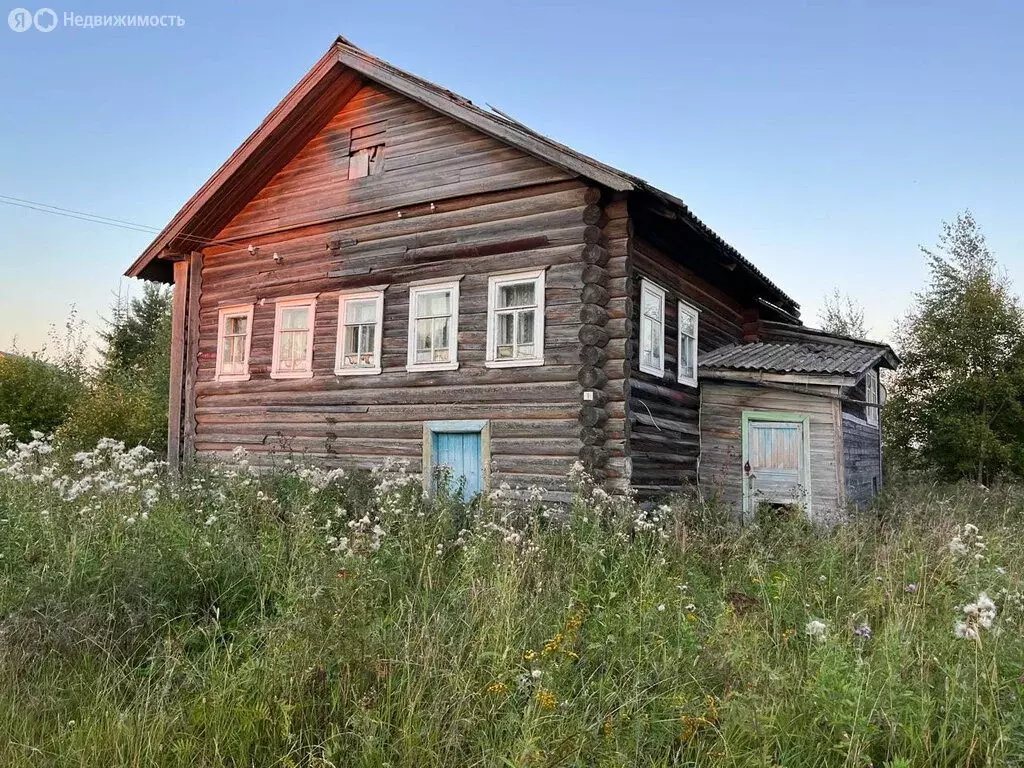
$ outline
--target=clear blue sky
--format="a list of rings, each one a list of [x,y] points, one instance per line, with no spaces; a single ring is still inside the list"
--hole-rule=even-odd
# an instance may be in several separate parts
[[[813,323],[823,295],[838,285],[864,304],[873,335],[885,337],[926,275],[917,245],[934,243],[942,220],[969,206],[1019,289],[1024,281],[1024,4],[1004,0],[967,5],[961,2],[608,2],[536,3],[424,2],[95,2],[83,0],[72,7],[52,5],[57,14],[180,14],[183,28],[58,29],[20,33],[0,25],[0,193],[162,227],[341,33],[378,56],[483,103],[490,103],[545,133],[682,197],[694,211],[802,304],[805,320]],[[149,241],[149,236],[0,205],[0,350],[16,336],[22,350],[38,348],[50,324],[62,322],[72,304],[94,325],[123,281],[119,275]]]

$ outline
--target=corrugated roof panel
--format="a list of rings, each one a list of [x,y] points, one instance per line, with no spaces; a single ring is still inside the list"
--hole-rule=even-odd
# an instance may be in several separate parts
[[[742,345],[736,344],[714,350],[701,358],[699,366],[701,370],[742,370],[784,373],[810,373],[855,375],[865,371],[885,356],[886,350],[877,346],[842,344],[829,344],[824,342],[778,343],[756,342]]]

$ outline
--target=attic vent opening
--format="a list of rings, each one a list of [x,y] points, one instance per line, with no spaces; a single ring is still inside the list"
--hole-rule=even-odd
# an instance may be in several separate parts
[[[348,179],[356,179],[380,174],[383,170],[386,121],[377,122],[355,127],[351,131],[349,153],[349,164]]]

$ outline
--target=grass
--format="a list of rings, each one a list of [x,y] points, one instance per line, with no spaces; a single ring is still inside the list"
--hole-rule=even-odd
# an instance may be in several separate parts
[[[0,462],[0,766],[669,766],[970,766],[1024,764],[1024,637],[1024,493],[1015,488],[907,486],[890,490],[877,508],[829,532],[766,516],[758,525],[735,527],[714,504],[680,498],[661,508],[607,498],[577,472],[571,510],[548,510],[536,494],[503,491],[470,509],[449,496],[424,501],[417,479],[395,466],[345,477],[289,463],[257,476],[241,454],[236,462],[196,470],[174,483],[142,451],[126,452],[114,443],[77,457],[58,457],[38,440]],[[996,602],[995,621],[965,613],[984,591]]]

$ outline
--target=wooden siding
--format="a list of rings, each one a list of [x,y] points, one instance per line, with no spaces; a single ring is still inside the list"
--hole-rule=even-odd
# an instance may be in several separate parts
[[[249,237],[269,232],[455,197],[571,178],[568,174],[376,84],[367,84],[358,91],[340,112],[271,180],[219,234],[219,238]],[[383,123],[384,157],[382,174],[352,180],[348,179],[350,141],[353,128]]]
[[[700,310],[698,338],[699,353],[742,340],[743,308],[738,300],[706,282],[645,241],[635,237],[630,241],[629,322],[629,394],[626,409],[628,416],[628,454],[631,467],[631,483],[643,496],[670,493],[696,482],[699,450],[698,388],[677,383],[677,303],[680,299]],[[660,377],[639,371],[640,283],[646,277],[666,290],[665,323],[665,374]]]
[[[844,413],[842,421],[844,474],[845,478],[845,492],[849,501],[864,509],[869,504],[877,488],[882,486],[882,473],[879,429],[861,420]]]
[[[379,87],[367,85],[218,236],[235,241],[205,248],[201,262],[198,338],[189,355],[197,363],[192,416],[194,436],[186,435],[186,449],[211,457],[244,445],[261,461],[278,452],[294,452],[326,466],[371,466],[390,456],[408,459],[413,472],[421,469],[424,421],[438,419],[485,419],[490,421],[492,482],[563,490],[569,466],[586,454],[580,433],[583,384],[601,392],[600,405],[624,378],[590,381],[581,364],[581,316],[585,314],[584,271],[598,252],[604,210],[597,191],[544,164]],[[545,365],[498,369],[485,367],[488,279],[489,274],[546,267]],[[406,372],[409,282],[461,276],[458,345],[458,371]],[[385,284],[381,375],[348,377],[334,376],[339,292]],[[312,379],[270,379],[276,299],[316,293]],[[242,302],[255,304],[249,381],[215,382],[218,307]],[[382,174],[348,182],[348,138],[351,127],[386,120],[385,166]],[[623,254],[599,267],[624,283]],[[607,345],[622,360],[626,344]]]
[[[817,522],[830,524],[840,520],[844,504],[841,492],[840,434],[837,428],[839,416],[838,400],[794,392],[788,392],[749,385],[704,381],[701,385],[700,428],[700,486],[704,494],[719,496],[739,517],[743,511],[742,418],[743,411],[766,411],[805,414],[809,417],[810,437],[811,518]],[[823,393],[835,395],[835,388],[821,388]]]

